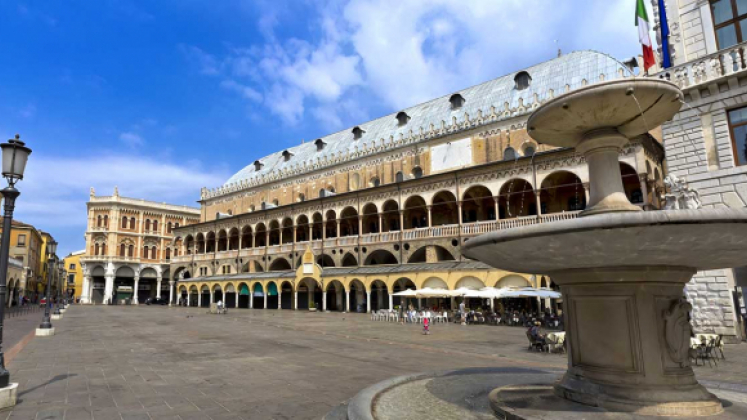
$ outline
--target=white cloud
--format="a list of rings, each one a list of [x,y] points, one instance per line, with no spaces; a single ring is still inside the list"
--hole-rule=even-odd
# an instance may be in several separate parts
[[[129,132],[125,132],[120,134],[119,138],[123,143],[132,148],[141,147],[144,143],[144,139],[139,135],[135,133]]]
[[[184,55],[198,67],[200,72],[206,75],[216,75],[220,73],[220,65],[218,60],[212,55],[205,52],[201,49],[195,46],[179,45],[179,48]]]
[[[83,234],[86,223],[86,204],[90,187],[94,187],[98,196],[111,195],[114,187],[118,187],[121,196],[145,199],[197,207],[200,188],[207,186],[221,185],[229,176],[227,168],[207,169],[199,161],[179,162],[164,161],[133,154],[96,154],[74,157],[53,157],[33,153],[29,160],[24,180],[17,186],[22,193],[17,202],[15,217],[50,232],[57,238],[63,253],[84,247]]]
[[[251,100],[255,102],[262,102],[262,94],[250,87],[239,83],[233,80],[224,80],[221,84],[222,88],[236,92],[240,94],[243,98]]]
[[[310,29],[309,39],[283,38],[278,28],[283,27],[286,16],[266,2],[257,8],[261,11],[257,24],[265,43],[232,48],[220,58],[193,47],[182,47],[200,62],[204,74],[222,74],[236,84],[227,88],[255,103],[260,94],[269,110],[289,124],[296,124],[308,114],[327,128],[338,129],[361,114],[366,115],[372,104],[382,104],[392,112],[556,57],[558,45],[565,52],[584,49],[596,49],[622,59],[638,53],[637,34],[633,21],[635,3],[628,0],[570,0],[561,2],[546,0],[506,0],[489,2],[482,0],[329,0],[311,3],[315,11],[304,22]],[[357,101],[357,107],[339,106],[341,101]]]

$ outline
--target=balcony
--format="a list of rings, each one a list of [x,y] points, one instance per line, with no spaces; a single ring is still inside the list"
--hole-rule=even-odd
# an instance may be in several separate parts
[[[239,251],[239,257],[257,256],[267,254],[289,253],[293,250],[304,250],[308,245],[315,251],[323,248],[333,248],[369,244],[377,244],[438,238],[471,237],[494,231],[543,223],[574,219],[578,217],[579,211],[556,213],[538,216],[528,216],[509,219],[463,223],[460,230],[460,225],[443,225],[424,228],[409,229],[402,231],[396,231],[366,234],[360,236],[348,236],[337,238],[330,238],[323,240],[302,241],[294,244],[273,245],[268,247],[246,248]],[[231,257],[235,256],[235,250],[208,254],[184,255],[172,258],[172,262],[177,263],[196,261],[203,261]]]
[[[740,72],[746,69],[744,55],[747,50],[747,43],[742,43],[678,66],[666,69],[652,76],[653,77],[668,78],[682,89],[687,89],[710,82],[714,80]]]

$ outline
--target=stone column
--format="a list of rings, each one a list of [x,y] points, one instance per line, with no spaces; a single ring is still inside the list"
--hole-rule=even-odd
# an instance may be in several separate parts
[[[298,292],[296,291],[294,291],[294,301],[293,310],[298,310]]]
[[[240,295],[238,291],[236,293],[235,304],[235,308],[239,309],[239,301]]]
[[[404,229],[404,210],[399,209],[399,216],[400,222],[399,231],[403,231]]]
[[[590,186],[589,182],[587,182],[582,184],[584,189],[585,197],[585,201],[587,205],[588,205],[590,198]]]
[[[646,174],[639,174],[639,179],[641,191],[642,192],[643,204],[644,209],[649,207],[650,203],[650,202],[648,198],[648,175]]]
[[[90,303],[90,288],[92,281],[91,282],[91,277],[88,275],[84,275],[83,279],[82,292],[80,300],[81,303]]]
[[[139,304],[138,298],[139,284],[139,276],[135,276],[134,279],[134,285],[133,292],[132,303],[137,304],[135,305]]]
[[[378,216],[378,233],[384,232],[383,231],[383,217],[382,213],[379,213]]]
[[[268,309],[267,303],[268,295],[265,291],[263,298],[263,309]]]
[[[432,208],[431,204],[426,206],[427,210],[427,227],[432,227]]]
[[[391,293],[388,295],[388,299],[389,309],[394,309],[393,304],[393,297]]]
[[[309,242],[313,240],[313,220],[312,223],[309,224],[308,233],[308,240]]]
[[[216,302],[214,302],[214,295],[215,289],[209,291],[209,302],[212,306],[212,304]]]
[[[201,307],[202,291],[200,290],[198,290],[198,298],[197,296],[198,303],[197,307]]]
[[[358,235],[356,235],[360,237],[362,235],[363,227],[363,217],[364,216],[360,215],[358,217]]]
[[[113,298],[114,279],[114,275],[112,274],[107,274],[105,277],[104,303],[111,303]]]
[[[348,291],[344,291],[343,293],[345,294],[345,310],[346,312],[350,312],[350,295]]]
[[[367,306],[366,312],[369,313],[371,312],[370,293],[371,295],[370,291],[367,291],[366,294],[366,308]]]
[[[499,198],[497,195],[495,198],[494,196],[495,215],[496,220],[500,220],[499,203]]]
[[[256,233],[254,232],[252,232],[252,248],[255,248],[256,246]]]
[[[340,229],[341,221],[340,219],[336,219],[336,229],[337,229],[336,233],[336,237],[339,238],[341,237],[341,231]]]
[[[252,309],[253,309],[254,292],[253,288],[249,290],[250,294],[249,295],[249,308]]]
[[[462,204],[462,201],[457,201],[458,211],[458,222],[460,226],[463,224]]]
[[[282,309],[282,292],[281,288],[278,288],[278,300],[277,309],[280,310]]]
[[[541,204],[541,191],[537,190],[536,192],[535,190],[535,196],[537,211],[537,216],[541,216],[542,215]]]
[[[325,291],[321,294],[323,294],[322,309],[323,313],[327,311],[327,292]]]
[[[169,282],[169,306],[172,306],[174,301],[174,282],[175,281],[171,280]]]
[[[162,278],[162,274],[159,273],[158,277],[157,278],[157,287],[156,296],[157,298],[161,298],[161,290]]]

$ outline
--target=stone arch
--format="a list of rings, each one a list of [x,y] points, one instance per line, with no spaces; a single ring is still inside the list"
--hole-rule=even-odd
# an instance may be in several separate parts
[[[353,267],[358,266],[358,262],[356,257],[351,253],[347,252],[344,256],[342,260],[342,267]]]
[[[267,232],[267,227],[262,221],[255,226],[255,247],[265,247],[267,244],[266,238]]]
[[[271,309],[269,308],[276,309],[278,306],[279,292],[277,284],[275,281],[270,281],[266,283],[267,304],[266,309]]]
[[[220,229],[218,233],[218,237],[217,250],[219,252],[227,251],[228,249],[228,234],[226,230],[224,229]]]
[[[251,226],[250,225],[246,225],[242,227],[241,234],[241,248],[243,249],[247,249],[252,247],[252,237],[253,231]]]
[[[310,225],[308,217],[304,213],[296,218],[296,227],[297,225],[296,234],[296,242],[304,242],[309,241],[309,229]]]
[[[228,237],[228,250],[238,250],[239,248],[239,242],[240,236],[239,229],[235,227],[229,230]]]
[[[400,222],[400,217],[399,206],[396,200],[390,200],[385,201],[382,207],[382,221],[381,232],[399,231],[401,229]]]
[[[357,236],[359,232],[358,212],[354,207],[348,206],[343,209],[340,214],[340,237],[351,236]]]
[[[325,254],[318,255],[316,258],[316,262],[319,266],[323,268],[326,267],[335,267],[335,263],[333,258],[329,255],[325,253]]]
[[[425,199],[418,195],[412,195],[406,200],[404,206],[404,229],[410,229],[427,227],[427,212]]]
[[[250,308],[251,290],[249,287],[249,284],[245,282],[240,282],[238,285],[238,308]]]
[[[431,276],[433,277],[429,277],[422,283],[421,288],[426,288],[426,287],[434,289],[440,289],[449,290],[447,282],[439,277]]]
[[[289,216],[283,219],[281,231],[281,240],[282,244],[288,244],[293,242],[293,225],[294,227],[293,221]]]
[[[374,203],[368,203],[363,206],[362,213],[363,218],[362,225],[363,230],[362,233],[364,234],[379,233],[380,230],[378,209]]]
[[[389,306],[389,289],[385,281],[377,279],[371,282],[370,290],[371,302],[371,310],[391,309]]]
[[[562,170],[556,171],[545,177],[541,184],[541,190],[540,197],[542,214],[546,214],[570,211],[579,211],[584,209],[586,205],[585,192],[583,185],[579,177],[575,174],[569,171]]]
[[[519,275],[511,274],[502,277],[496,281],[495,288],[511,287],[528,287],[532,286],[531,282],[525,278]]]
[[[346,297],[345,288],[341,281],[337,280],[333,280],[326,283],[326,309],[329,311],[333,311],[344,312],[346,309],[345,301]]]
[[[325,217],[326,218],[325,225],[325,232],[326,238],[336,238],[338,235],[337,229],[337,225],[336,212],[330,209],[326,212]]]
[[[533,187],[528,181],[518,178],[514,178],[505,182],[500,190],[499,197],[499,203],[500,219],[513,218],[537,214],[536,200]]]
[[[297,287],[298,305],[298,309],[310,309],[311,308],[312,301],[317,309],[321,309],[322,305],[321,303],[322,299],[322,291],[318,282],[313,277],[305,277],[299,281]]]
[[[472,290],[479,290],[485,287],[484,282],[478,278],[473,276],[465,276],[460,279],[456,284],[455,289],[466,288]]]
[[[468,223],[492,220],[496,220],[496,211],[495,200],[490,189],[482,185],[473,185],[464,192],[462,202],[462,219],[463,223]]]
[[[323,235],[324,227],[324,220],[322,214],[319,212],[315,212],[312,216],[312,240],[318,240],[322,239]]]
[[[269,232],[269,246],[280,245],[280,238],[281,234],[280,223],[276,220],[270,221],[268,226]]]
[[[435,194],[432,200],[431,215],[431,226],[450,225],[458,224],[458,211],[457,200],[454,194],[451,191],[443,190]]]
[[[204,234],[201,232],[196,235],[196,250],[195,252],[199,254],[204,254],[206,249],[206,245],[205,238]]]
[[[366,289],[365,285],[361,280],[356,278],[349,281],[347,289],[348,291],[347,296],[349,300],[350,304],[349,304],[351,312],[366,312],[367,307],[366,298]]]
[[[293,284],[289,281],[282,281],[280,285],[281,305],[281,309],[294,309],[294,293]]]
[[[206,236],[205,241],[205,252],[208,253],[213,253],[216,251],[215,246],[216,246],[216,242],[215,238],[216,236],[214,232],[210,231]]]
[[[629,201],[634,204],[641,204],[644,202],[639,178],[638,174],[633,167],[626,163],[620,162],[621,179],[625,193]]]
[[[412,253],[408,259],[408,263],[422,263],[429,262],[452,261],[456,259],[448,250],[441,246],[435,245],[427,245],[419,248]]]
[[[285,271],[292,270],[291,264],[286,258],[282,257],[276,257],[271,263],[269,267],[268,271]]]
[[[121,266],[116,269],[115,274],[116,277],[133,277],[133,279],[135,275],[135,271],[130,267],[125,265],[126,266]]]
[[[384,265],[399,264],[397,259],[390,251],[380,249],[372,252],[365,260],[364,265]]]

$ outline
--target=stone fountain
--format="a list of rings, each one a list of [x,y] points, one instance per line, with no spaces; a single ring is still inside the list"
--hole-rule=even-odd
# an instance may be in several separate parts
[[[722,403],[697,382],[690,364],[690,305],[683,297],[683,288],[696,271],[741,266],[747,252],[747,212],[743,209],[711,209],[644,212],[629,202],[624,192],[618,159],[620,150],[629,140],[672,118],[681,107],[682,92],[674,84],[658,79],[631,79],[595,84],[560,96],[539,107],[528,121],[530,135],[536,140],[549,145],[574,148],[585,156],[588,164],[591,192],[588,206],[577,219],[497,231],[470,240],[465,247],[465,255],[502,269],[518,272],[549,274],[560,287],[564,297],[568,350],[568,371],[554,387],[555,398],[609,411],[644,415],[697,416],[714,415],[723,412]]]

